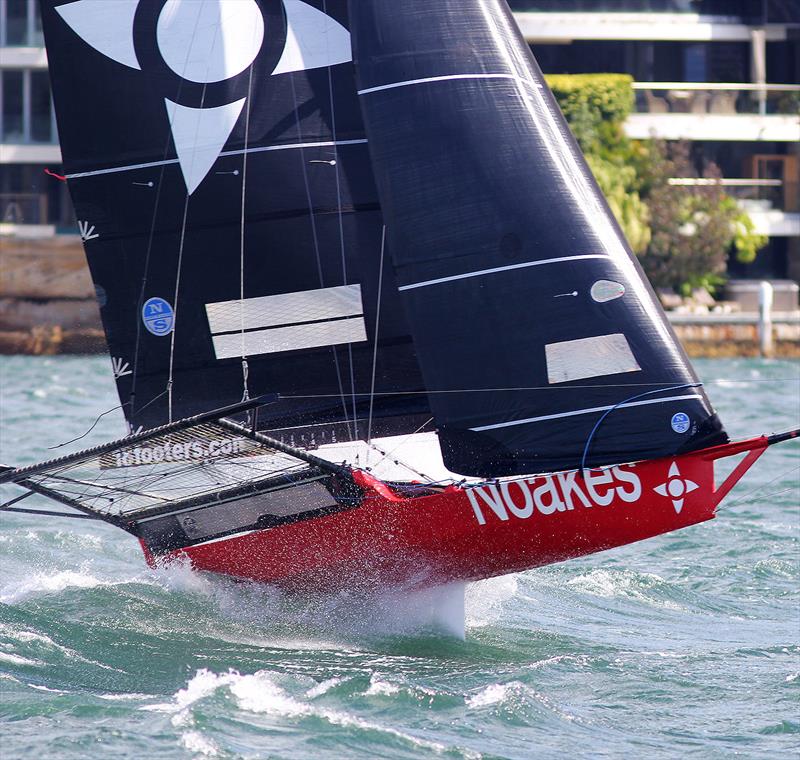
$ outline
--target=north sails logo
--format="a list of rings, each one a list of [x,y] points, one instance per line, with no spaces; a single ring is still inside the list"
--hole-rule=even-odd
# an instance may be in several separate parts
[[[267,32],[264,15],[256,0],[166,0],[159,13],[156,26],[156,41],[158,52],[168,68],[185,82],[205,85],[228,81],[246,71],[259,55]],[[218,106],[194,108],[163,98],[177,155],[189,195],[197,189],[221,153],[237,122],[247,101],[246,97]],[[286,38],[282,54],[270,75],[276,75],[332,66],[352,60],[349,32],[332,17],[301,0],[282,0],[286,21]],[[126,67],[142,71],[134,42],[134,22],[141,0],[77,0],[55,8],[60,16],[83,41],[108,58]]]

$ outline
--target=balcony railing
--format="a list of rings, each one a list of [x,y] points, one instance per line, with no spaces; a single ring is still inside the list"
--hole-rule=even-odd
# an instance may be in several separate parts
[[[787,84],[722,83],[667,82],[634,82],[633,87],[636,94],[636,113],[658,114],[733,115],[800,115],[800,85]]]
[[[778,179],[728,178],[670,178],[667,183],[674,186],[699,187],[718,186],[724,188],[725,192],[738,200],[745,209],[756,211],[768,211],[777,210],[787,212],[797,212],[800,208],[800,204],[798,196],[798,182]]]
[[[584,12],[593,13],[604,12],[665,13],[685,13],[731,17],[754,23],[800,23],[800,10],[792,4],[778,0],[510,0],[511,10],[523,12]]]

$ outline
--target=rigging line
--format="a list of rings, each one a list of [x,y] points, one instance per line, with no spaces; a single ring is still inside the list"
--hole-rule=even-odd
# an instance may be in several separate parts
[[[367,436],[367,443],[370,444],[371,440],[371,436],[375,390],[379,330],[381,309],[383,273],[385,249],[386,231],[386,225],[382,225],[381,248],[381,254],[379,267],[378,282],[376,315],[374,335],[374,342],[371,381]]]
[[[0,506],[0,512],[17,513],[40,515],[78,519],[100,520],[101,518],[86,514],[59,512],[53,511],[10,507],[4,506]]]
[[[435,419],[431,417],[427,420],[414,431],[406,436],[389,452],[384,455],[376,464],[372,466],[372,471],[376,468],[386,459],[394,454],[394,452],[407,443],[409,439],[421,431],[430,423]],[[416,472],[412,467],[411,470]],[[417,474],[422,474],[417,472]]]
[[[754,496],[760,491],[768,486],[794,472],[800,470],[800,463],[779,474],[768,481],[750,490],[737,500],[718,509],[717,512],[727,510],[744,503]],[[786,491],[781,491],[777,493],[782,493]],[[777,495],[775,494],[767,494],[770,495]],[[792,488],[786,490],[793,490]]]
[[[54,450],[68,445],[84,438],[96,427],[102,417],[116,410],[121,409],[129,404],[131,402],[126,402],[126,403],[118,405],[98,415],[92,424],[83,434],[72,439],[56,445],[48,447],[48,450]]]
[[[178,314],[178,303],[183,254],[185,242],[186,225],[188,216],[189,192],[187,186],[187,192],[184,206],[182,223],[178,255],[176,279],[173,302],[173,311],[174,315],[170,341],[170,348],[168,380],[166,390],[168,397],[168,422],[173,422],[173,387],[174,367],[175,339],[177,330]]]
[[[135,399],[143,321],[141,314],[144,304],[152,250],[154,241],[156,221],[166,167],[167,156],[172,139],[172,132],[170,127],[167,131],[164,147],[162,162],[160,169],[149,233],[141,288],[135,318],[137,327],[133,366],[131,391],[129,400],[130,406],[130,416],[132,420],[136,411],[135,406]],[[180,101],[181,92],[183,88],[183,80],[179,78],[175,99],[176,103]],[[194,39],[201,14],[197,15],[193,32]],[[191,44],[187,49],[185,64],[188,63],[191,48]],[[172,417],[171,402],[171,389],[169,399],[170,405],[169,414],[171,422]],[[174,335],[175,322],[173,322],[173,337]],[[202,95],[205,96],[205,84]],[[173,319],[177,320],[176,312]],[[178,304],[173,304],[175,310]],[[172,359],[172,348],[170,364]]]
[[[655,394],[668,391],[675,391],[693,388],[702,387],[702,383],[697,383],[677,385],[667,388],[662,388],[645,392],[631,397],[619,402],[604,413],[595,424],[588,437],[583,451],[580,470],[585,472],[586,466],[586,461],[591,443],[598,429],[605,419],[614,411],[624,405],[645,397]]]
[[[178,305],[184,247],[187,222],[189,201],[191,192],[187,183],[184,206],[178,255],[175,289],[173,303],[173,322],[170,340],[169,372],[167,385],[168,401],[168,421],[173,422],[173,390],[175,345],[178,319]],[[203,84],[200,100],[200,110],[204,107],[207,90],[207,84]],[[195,128],[194,143],[195,147],[199,144],[200,121],[198,119]],[[201,14],[197,14],[192,35],[193,40],[196,35],[198,26],[200,22]],[[188,65],[189,59],[192,53],[192,45],[187,46],[184,66]],[[219,30],[218,26],[215,30],[213,43],[216,43]],[[207,72],[211,69],[210,57],[207,63]]]
[[[253,63],[249,66],[248,91],[246,103],[245,126],[244,149],[242,167],[241,213],[240,226],[240,296],[241,342],[243,389],[242,401],[249,401],[249,366],[245,350],[244,301],[245,234],[245,209],[247,174],[247,151],[249,144],[249,134],[252,93]]]
[[[335,162],[334,167],[336,187],[338,221],[343,284],[348,284],[345,242],[343,224],[343,216],[341,196],[340,167],[337,144],[337,132],[335,108],[335,101],[333,92],[332,67],[328,65],[327,72],[331,118],[331,127],[334,157]],[[356,394],[355,388],[354,364],[352,343],[347,343],[349,365],[354,429],[354,439],[358,439]],[[330,38],[326,34],[326,52],[330,60]],[[327,5],[327,0],[323,0],[323,12],[328,16]]]
[[[151,256],[154,241],[156,222],[166,166],[162,164],[159,173],[159,180],[157,184],[145,258],[143,274],[135,318],[136,326],[136,339],[135,343],[130,393],[129,398],[131,420],[136,412],[135,403],[136,389],[143,323],[140,317],[145,300]],[[165,161],[168,153],[171,137],[168,129],[163,155]],[[178,94],[176,101],[180,96],[182,81],[178,88]]]
[[[579,389],[600,390],[610,388],[622,388],[655,387],[667,390],[670,386],[666,383],[613,383],[598,385],[579,384],[571,385],[558,385],[482,388],[468,388],[437,390],[411,391],[395,391],[375,392],[374,396],[401,396],[464,393],[489,393],[535,391],[539,390],[568,391]],[[795,382],[800,378],[796,377],[785,378],[744,380],[729,379],[709,380],[698,384],[699,386],[720,385],[728,383],[746,384],[753,383],[782,383]],[[309,399],[331,397],[335,394],[279,394],[280,399]],[[368,397],[374,394],[363,392],[355,395]]]
[[[305,159],[305,152],[304,147],[300,147],[299,152],[304,185],[308,207],[319,282],[321,289],[325,287],[316,221]],[[337,349],[332,345],[331,350],[333,357],[339,391],[339,396],[341,400],[346,429],[351,437],[351,441],[355,439],[349,428],[350,421],[339,362]],[[294,77],[290,75],[289,79],[292,92],[294,110],[298,139],[302,144],[302,131],[298,107]]]
[[[436,483],[441,481],[436,481],[401,459],[392,457],[392,462],[397,465],[401,466],[423,479],[428,481],[428,485]],[[367,445],[382,455],[384,459],[392,455],[373,443],[367,441]],[[376,465],[363,468],[371,472]]]

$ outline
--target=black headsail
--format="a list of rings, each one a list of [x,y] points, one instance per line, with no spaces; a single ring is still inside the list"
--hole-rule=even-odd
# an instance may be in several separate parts
[[[424,395],[392,395],[424,388],[391,267],[382,267],[383,226],[354,81],[345,0],[115,0],[111,2],[42,0],[42,13],[63,159],[101,309],[121,399],[132,428],[152,426],[238,401],[246,394],[280,393],[281,400],[261,410],[260,424],[298,446],[367,435],[366,425],[353,423],[374,411],[373,432],[408,432],[429,416]],[[375,350],[378,292],[383,293]],[[368,406],[373,385],[376,401]]]
[[[720,424],[594,180],[504,0],[350,0],[350,12],[358,86],[373,165],[387,227],[387,241],[430,396],[446,465],[458,473],[494,476],[554,470],[671,455],[727,440]]]

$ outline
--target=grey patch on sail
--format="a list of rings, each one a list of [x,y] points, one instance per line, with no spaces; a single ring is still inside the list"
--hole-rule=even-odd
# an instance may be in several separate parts
[[[329,288],[207,304],[206,311],[217,359],[288,351],[363,341],[367,340],[360,285],[348,285]]]
[[[641,369],[633,355],[626,337],[622,334],[618,333],[549,344],[545,346],[548,376],[548,383],[555,384],[576,380],[622,373],[640,371]]]
[[[624,285],[610,280],[598,280],[591,287],[590,294],[594,302],[603,303],[622,297],[626,291]]]

